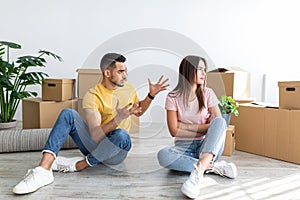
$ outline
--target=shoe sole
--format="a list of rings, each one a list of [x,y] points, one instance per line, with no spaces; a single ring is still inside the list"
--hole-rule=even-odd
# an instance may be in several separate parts
[[[192,199],[194,199],[200,196],[201,195],[198,196],[194,195],[187,190],[184,186],[185,185],[182,185],[181,190],[183,194]]]
[[[34,189],[29,190],[25,190],[19,191],[14,189],[16,188],[13,189],[13,193],[16,194],[20,195],[25,194],[31,193],[36,191],[41,188],[50,184],[54,182],[54,177],[53,180],[48,183],[45,184]]]

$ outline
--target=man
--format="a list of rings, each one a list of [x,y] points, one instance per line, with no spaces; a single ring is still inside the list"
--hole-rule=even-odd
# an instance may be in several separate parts
[[[161,76],[158,82],[153,85],[148,78],[149,88],[149,92],[144,100],[139,101],[133,86],[126,82],[127,76],[127,69],[125,64],[126,58],[119,54],[113,53],[109,53],[103,56],[100,65],[103,75],[103,80],[95,87],[89,90],[84,97],[83,102],[83,108],[85,112],[86,124],[75,110],[69,109],[64,109],[60,114],[50,134],[43,151],[43,155],[38,167],[28,170],[24,179],[13,188],[14,194],[25,194],[33,192],[46,185],[51,184],[54,180],[52,171],[73,172],[82,170],[88,167],[92,167],[100,163],[111,164],[118,164],[124,161],[131,147],[131,141],[128,133],[130,126],[130,115],[141,116],[147,109],[156,95],[161,91],[165,90],[169,86],[167,83],[168,79],[163,80],[163,76]],[[78,147],[85,157],[66,158],[57,156],[62,146],[69,135],[70,135]]]

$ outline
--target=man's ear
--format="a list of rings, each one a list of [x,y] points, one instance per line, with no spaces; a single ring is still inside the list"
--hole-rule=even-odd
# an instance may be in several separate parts
[[[106,69],[104,71],[104,76],[108,78],[109,76],[110,78],[111,74],[110,70]]]

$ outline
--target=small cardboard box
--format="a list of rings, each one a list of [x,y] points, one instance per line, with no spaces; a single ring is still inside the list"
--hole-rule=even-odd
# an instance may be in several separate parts
[[[279,108],[286,109],[300,109],[300,100],[299,102],[300,96],[300,81],[288,81],[284,82],[278,82],[279,90]]]
[[[41,98],[28,98],[22,100],[22,113],[23,129],[29,129],[48,128],[52,128],[58,117],[61,111],[65,108],[72,108],[76,110],[77,108],[77,101],[76,99],[63,101],[62,102],[50,101],[44,101],[43,102]]]
[[[102,73],[100,69],[95,69],[79,68],[81,69],[77,69],[78,76],[77,80],[78,86],[78,98],[81,99],[83,98],[85,94],[88,90],[89,89],[97,85],[102,79]]]
[[[235,148],[235,136],[234,131],[235,133],[235,127],[231,125],[229,125],[226,131],[226,136],[225,140],[224,149],[222,155],[225,156],[230,156],[232,155]]]
[[[69,100],[74,98],[75,90],[75,79],[56,79],[52,78],[50,79],[46,78],[48,79],[44,79],[42,85],[42,100],[45,101],[47,100],[52,101],[62,101]]]
[[[208,87],[213,89],[219,99],[222,95],[232,96],[235,99],[242,99],[250,97],[250,73],[241,69],[242,68],[218,68],[207,73],[207,85]]]

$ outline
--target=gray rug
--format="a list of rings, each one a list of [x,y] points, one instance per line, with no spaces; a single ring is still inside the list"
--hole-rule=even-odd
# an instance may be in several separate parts
[[[0,133],[0,153],[5,152],[12,152],[29,151],[33,151],[42,150],[46,142],[51,130],[51,128],[47,129],[19,129],[1,130]],[[69,137],[63,146],[63,149],[73,148],[77,148],[76,144],[73,141],[70,137]]]

